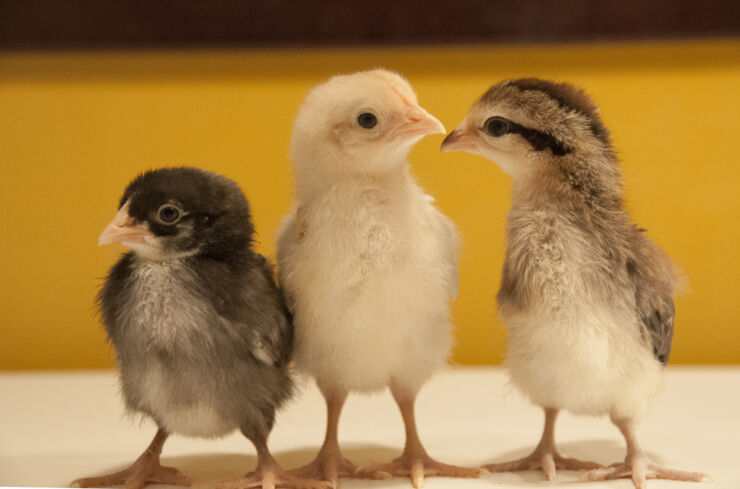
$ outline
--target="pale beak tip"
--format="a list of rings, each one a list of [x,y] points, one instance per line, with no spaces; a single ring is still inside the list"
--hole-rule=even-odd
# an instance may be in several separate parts
[[[442,122],[431,114],[427,113],[430,129],[429,134],[446,134],[446,130]]]
[[[454,130],[447,135],[443,141],[440,148],[440,152],[450,152],[455,151],[453,147],[454,143],[457,138],[457,130]]]
[[[411,129],[408,134],[411,135],[420,135],[425,136],[437,134],[445,134],[446,132],[444,125],[433,115],[424,109],[418,106],[415,106],[410,108],[406,115],[408,122],[408,127]]]
[[[114,241],[111,237],[111,231],[110,227],[107,227],[100,235],[98,238],[97,242],[97,246],[102,246],[113,243]]]

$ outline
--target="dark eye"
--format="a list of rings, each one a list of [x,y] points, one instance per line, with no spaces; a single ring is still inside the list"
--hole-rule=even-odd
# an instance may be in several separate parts
[[[377,119],[375,115],[371,113],[363,113],[358,116],[357,121],[360,126],[364,128],[369,129],[373,128],[377,123]]]
[[[158,210],[157,216],[160,221],[165,224],[174,224],[180,220],[182,216],[182,211],[177,207],[171,204],[163,204]]]
[[[500,137],[506,134],[510,131],[510,125],[509,121],[501,117],[491,117],[485,121],[483,129],[488,134],[495,137]]]

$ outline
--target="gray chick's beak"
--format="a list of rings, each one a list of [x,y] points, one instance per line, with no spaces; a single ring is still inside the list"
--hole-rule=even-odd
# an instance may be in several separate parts
[[[480,140],[476,131],[471,131],[463,123],[446,136],[440,147],[441,152],[463,151],[474,152],[479,146]]]
[[[147,238],[153,238],[154,236],[151,232],[147,223],[137,224],[129,214],[129,202],[125,203],[113,219],[106,227],[100,235],[98,239],[98,246],[114,243],[142,243],[146,242]]]

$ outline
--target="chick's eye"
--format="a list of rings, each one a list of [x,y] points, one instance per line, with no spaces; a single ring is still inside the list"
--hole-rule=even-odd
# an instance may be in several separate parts
[[[180,209],[170,204],[163,204],[159,209],[157,214],[158,218],[162,223],[167,224],[174,224],[180,220],[182,216],[182,213]]]
[[[488,135],[496,137],[500,137],[506,134],[510,131],[510,126],[509,121],[501,117],[491,117],[485,121],[483,129]]]
[[[360,126],[366,129],[370,129],[376,126],[377,122],[377,118],[374,114],[367,112],[368,113],[363,113],[358,116],[357,121]]]

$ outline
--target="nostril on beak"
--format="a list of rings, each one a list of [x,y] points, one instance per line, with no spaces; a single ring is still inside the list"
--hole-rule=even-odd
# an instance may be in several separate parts
[[[414,122],[420,121],[424,116],[424,112],[421,110],[415,107],[408,109],[407,115],[410,120]]]
[[[458,138],[461,134],[462,130],[458,128],[456,128],[448,134],[446,138],[445,137],[445,142],[449,140],[451,141]]]

